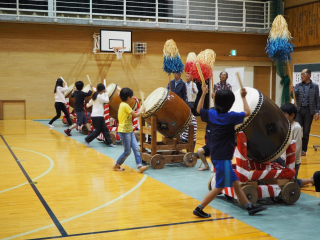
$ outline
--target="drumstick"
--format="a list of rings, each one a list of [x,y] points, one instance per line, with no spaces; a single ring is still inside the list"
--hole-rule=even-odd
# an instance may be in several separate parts
[[[140,89],[139,93],[140,91],[141,105],[142,107],[144,104],[144,94]]]
[[[87,76],[88,80],[90,84],[92,84],[90,79],[88,75]]]
[[[236,75],[240,85],[241,89],[243,89],[244,88],[241,81],[240,76],[238,72],[236,72]]]
[[[106,88],[106,80],[104,78],[104,85]]]
[[[203,87],[204,86],[206,86],[206,84],[201,70],[200,65],[197,61],[196,65],[199,75],[201,79]]]
[[[212,93],[214,93],[214,89],[213,78],[213,74],[211,77],[212,89]],[[215,103],[215,100],[212,96],[213,103]]]
[[[287,71],[290,81],[290,86],[293,85],[292,76],[291,68],[288,58],[287,60]],[[294,104],[295,106],[297,105],[296,102],[296,98],[294,90],[292,93],[293,95],[294,100]]]
[[[63,82],[67,83],[66,82],[62,77],[61,75],[60,78],[61,80],[62,78]]]

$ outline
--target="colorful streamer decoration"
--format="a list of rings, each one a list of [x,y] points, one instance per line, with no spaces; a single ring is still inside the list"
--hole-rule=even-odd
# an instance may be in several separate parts
[[[215,59],[216,55],[214,51],[210,49],[203,50],[205,51],[200,52],[196,58],[196,62],[198,62],[200,66],[203,76],[207,83],[208,79],[212,76],[213,66],[214,68]],[[195,82],[200,82],[201,80],[197,69],[196,64],[193,64],[190,72]]]
[[[291,41],[292,41],[291,33],[289,32],[287,23],[285,19],[282,15],[278,15],[274,20],[269,35],[267,42],[266,51],[272,61],[282,62],[286,62],[287,60],[291,61],[291,57],[290,53],[293,52],[293,48],[294,46]]]
[[[187,57],[185,68],[185,72],[187,73],[191,72],[191,70],[196,61],[196,57],[197,57],[195,53],[194,52],[190,52]]]
[[[163,51],[164,55],[163,70],[167,73],[169,74],[174,73],[182,73],[184,69],[184,66],[181,60],[181,59],[176,43],[175,44],[174,40],[171,39],[166,41]]]

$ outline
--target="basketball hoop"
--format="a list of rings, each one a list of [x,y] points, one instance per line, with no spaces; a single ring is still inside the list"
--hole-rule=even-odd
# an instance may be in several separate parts
[[[125,51],[126,47],[113,47],[113,49],[116,55],[117,55],[117,59],[121,59],[122,57],[123,52]]]

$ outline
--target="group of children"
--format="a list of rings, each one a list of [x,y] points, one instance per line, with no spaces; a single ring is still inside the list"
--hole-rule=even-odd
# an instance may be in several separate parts
[[[65,106],[66,101],[64,93],[68,91],[67,83],[61,78],[57,79],[54,91],[55,97],[55,106],[57,114],[49,123],[49,127],[53,128],[53,122],[61,117],[61,111],[63,111],[66,116],[68,123],[71,127],[63,131],[69,136],[71,136],[71,130],[83,124],[88,128],[88,135],[84,141],[85,146],[90,146],[90,142],[102,132],[104,136],[107,146],[112,147],[116,147],[112,142],[109,132],[104,120],[104,104],[109,102],[109,98],[104,84],[101,83],[97,85],[96,91],[93,95],[91,100],[86,105],[87,109],[92,106],[91,118],[94,129],[91,133],[91,127],[84,112],[84,99],[92,94],[92,86],[90,83],[90,89],[87,93],[82,91],[84,85],[82,81],[77,81],[74,88],[73,88],[71,97],[75,97],[75,110],[77,118],[77,123],[72,124],[68,113]],[[118,171],[123,171],[124,169],[120,167],[131,153],[131,148],[133,150],[139,172],[141,173],[147,170],[150,166],[142,166],[140,151],[133,129],[132,120],[132,116],[136,117],[140,116],[144,109],[143,105],[138,112],[133,111],[129,104],[132,102],[133,92],[130,88],[123,88],[120,92],[120,97],[122,101],[119,107],[118,116],[119,124],[118,133],[124,147],[124,151],[120,156],[113,167],[113,170]],[[65,83],[65,87],[63,87],[63,82]]]
[[[198,149],[199,156],[205,164],[204,168],[199,170],[205,170],[210,169],[205,157],[210,155],[212,163],[215,167],[216,186],[209,192],[193,212],[194,215],[204,218],[212,216],[202,210],[222,191],[224,187],[232,187],[240,201],[244,205],[247,210],[249,215],[253,215],[268,208],[261,206],[254,206],[249,202],[240,186],[238,178],[233,170],[231,162],[235,145],[234,129],[235,125],[240,124],[244,121],[244,118],[250,115],[250,110],[245,97],[247,93],[245,89],[241,89],[241,96],[244,108],[244,113],[229,112],[235,100],[233,92],[229,90],[219,90],[215,95],[215,109],[203,109],[204,99],[208,91],[208,86],[202,86],[202,94],[197,107],[197,112],[201,115],[201,120],[207,123],[206,130],[206,145],[202,148]],[[129,88],[123,88],[120,92],[120,97],[122,101],[119,107],[118,116],[119,124],[118,133],[124,147],[124,151],[117,160],[112,170],[121,171],[125,170],[121,166],[133,150],[137,166],[140,173],[148,170],[149,166],[142,166],[140,151],[136,138],[133,131],[132,121],[132,117],[139,117],[144,110],[144,105],[136,113],[130,106],[134,92]],[[107,146],[114,147],[103,117],[104,109],[104,104],[110,102],[104,84],[97,84],[97,90],[93,95],[87,107],[93,106],[91,118],[94,126],[94,131],[90,133],[85,139],[85,144],[87,145],[102,132],[106,140]],[[295,180],[300,186],[310,183],[316,183],[316,187],[320,192],[320,172],[316,172],[310,179],[298,179],[298,174],[301,161],[301,126],[294,121],[297,111],[296,107],[292,104],[286,104],[280,107],[291,124],[294,139],[297,147],[295,168],[296,172]],[[77,117],[77,123],[65,130],[66,135],[71,136],[71,130],[78,125],[87,124],[87,120],[84,114],[83,102],[85,97],[92,94],[91,90],[87,93],[81,91],[83,87],[83,82],[77,81],[71,95],[75,97],[75,109]],[[55,91],[55,107],[58,114],[48,123],[51,128],[54,121],[60,117],[62,110],[65,114],[69,125],[71,125],[71,121],[64,105],[65,101],[64,94],[68,89],[67,85],[63,87],[64,80],[60,78],[56,82]]]

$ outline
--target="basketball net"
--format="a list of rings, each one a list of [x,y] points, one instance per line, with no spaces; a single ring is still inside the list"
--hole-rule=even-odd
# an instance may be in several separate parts
[[[117,59],[121,59],[122,57],[123,52],[125,51],[126,47],[113,47],[113,49],[116,55],[117,55]]]

